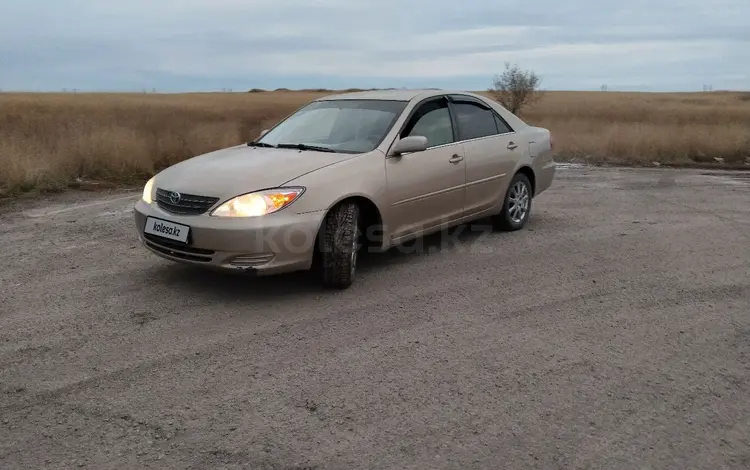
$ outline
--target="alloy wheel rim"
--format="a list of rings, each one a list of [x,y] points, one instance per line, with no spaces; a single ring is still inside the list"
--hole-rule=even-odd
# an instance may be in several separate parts
[[[511,221],[516,224],[520,224],[524,219],[528,213],[529,201],[529,193],[527,185],[520,181],[512,186],[509,196],[508,211]]]

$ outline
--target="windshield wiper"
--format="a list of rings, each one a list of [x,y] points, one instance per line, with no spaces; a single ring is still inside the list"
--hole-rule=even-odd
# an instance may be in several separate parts
[[[247,146],[256,147],[275,148],[276,148],[274,145],[263,142],[259,142],[252,141],[248,142],[247,141]]]
[[[326,147],[310,145],[299,143],[300,144],[283,143],[277,144],[277,148],[290,148],[302,150],[309,150],[316,151],[333,153],[337,153],[337,151],[333,149]]]

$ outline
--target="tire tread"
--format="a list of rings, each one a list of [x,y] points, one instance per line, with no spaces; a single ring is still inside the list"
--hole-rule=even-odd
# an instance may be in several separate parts
[[[353,237],[358,237],[359,208],[357,204],[351,203],[343,203],[330,212],[325,218],[322,239],[321,255],[323,284],[328,287],[343,289],[349,287],[354,281],[351,268],[351,262],[350,249]]]

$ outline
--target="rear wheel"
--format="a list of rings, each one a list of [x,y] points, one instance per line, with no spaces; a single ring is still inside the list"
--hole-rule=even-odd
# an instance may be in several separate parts
[[[522,173],[517,173],[511,181],[507,190],[502,211],[498,214],[492,217],[492,221],[495,228],[505,231],[514,231],[523,228],[526,224],[530,215],[532,196],[531,184],[528,178]]]
[[[354,279],[359,248],[359,221],[360,213],[358,205],[354,203],[343,203],[338,206],[328,213],[324,221],[324,226],[321,235],[321,245],[320,250],[323,284],[327,287],[345,289],[353,283]]]

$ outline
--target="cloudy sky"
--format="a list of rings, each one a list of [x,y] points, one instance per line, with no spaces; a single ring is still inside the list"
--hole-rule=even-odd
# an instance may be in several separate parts
[[[505,0],[13,0],[0,0],[0,90],[140,90],[174,91],[264,88],[433,87],[485,90],[506,60],[541,74],[544,89],[599,89],[604,83],[612,90],[700,90],[705,83],[716,89],[750,89],[750,0],[540,0],[525,2]]]

